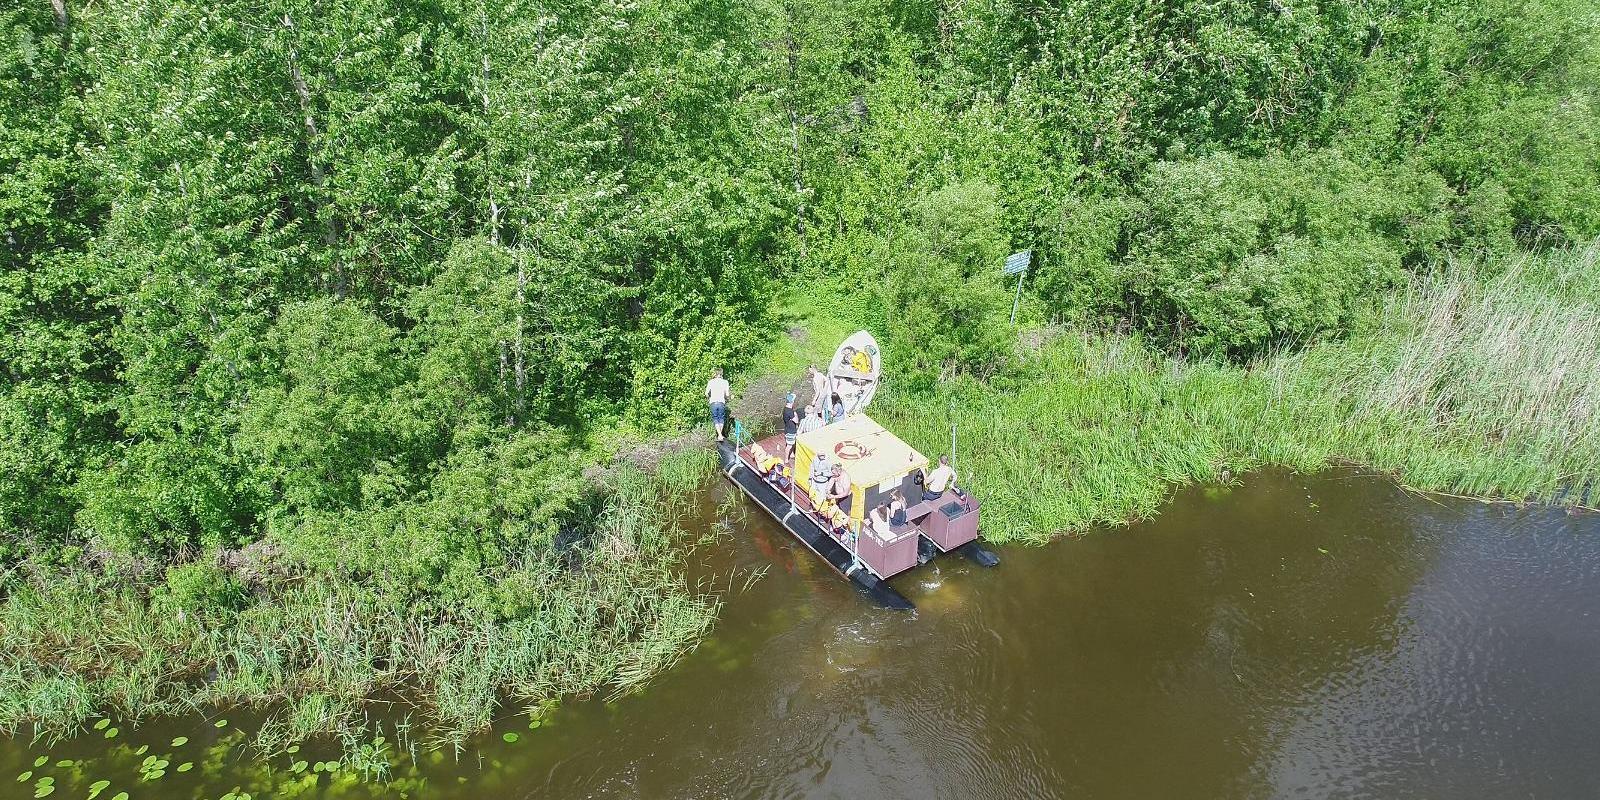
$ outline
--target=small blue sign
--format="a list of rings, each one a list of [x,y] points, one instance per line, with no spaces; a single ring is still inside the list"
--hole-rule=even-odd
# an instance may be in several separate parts
[[[1003,269],[1003,274],[1008,275],[1015,275],[1025,272],[1031,262],[1032,250],[1025,250],[1012,254],[1006,258]]]

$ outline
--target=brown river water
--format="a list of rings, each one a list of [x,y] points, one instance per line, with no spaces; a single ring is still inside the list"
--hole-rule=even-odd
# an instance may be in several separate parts
[[[104,798],[216,798],[238,787],[260,797],[575,798],[1277,798],[1585,798],[1600,794],[1600,515],[1432,498],[1403,491],[1386,479],[1347,470],[1305,476],[1268,470],[1233,486],[1185,489],[1152,521],[1037,548],[1000,548],[1003,565],[990,571],[960,560],[934,562],[894,581],[919,609],[903,614],[873,608],[752,505],[715,544],[701,550],[691,572],[724,587],[726,604],[713,636],[643,692],[617,701],[568,702],[536,731],[517,716],[464,752],[399,760],[393,784],[361,782],[351,773],[288,772],[297,755],[256,762],[238,744],[242,717],[221,730],[195,718],[129,726],[113,744],[93,735],[55,745],[0,741],[0,797],[32,797],[38,775],[54,775],[59,797],[84,798],[91,780],[110,780]],[[197,766],[153,781],[139,780],[140,744]],[[698,524],[709,524],[728,486],[719,483],[706,496]],[[12,780],[47,752],[50,761],[25,783]]]

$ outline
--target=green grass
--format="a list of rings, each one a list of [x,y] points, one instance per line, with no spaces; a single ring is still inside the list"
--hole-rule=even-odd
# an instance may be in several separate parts
[[[827,280],[812,280],[788,287],[773,309],[773,334],[752,359],[751,375],[779,375],[789,379],[798,378],[811,363],[825,367],[840,343],[857,330],[874,327],[872,323],[876,316],[869,298],[863,293],[854,293]]]
[[[587,541],[567,553],[527,553],[497,579],[527,605],[497,614],[471,608],[424,616],[380,602],[359,583],[322,579],[277,588],[234,614],[197,616],[170,607],[112,575],[40,575],[20,583],[0,607],[0,731],[57,734],[83,726],[95,712],[130,719],[207,707],[241,705],[272,712],[257,741],[271,751],[313,734],[341,732],[365,725],[365,705],[382,694],[398,694],[416,705],[427,728],[439,742],[454,743],[489,726],[506,697],[532,704],[563,696],[630,691],[669,666],[699,639],[714,619],[718,601],[692,592],[681,575],[679,539],[656,502],[659,484],[636,472],[624,472]],[[676,481],[698,466],[686,457],[673,468]]]
[[[1490,269],[1455,263],[1383,303],[1352,338],[1274,355],[1242,367],[1168,359],[1130,336],[1059,330],[1011,374],[985,385],[969,381],[945,385],[932,395],[887,392],[874,407],[874,415],[930,455],[948,450],[951,423],[958,431],[957,467],[965,483],[985,501],[985,535],[993,541],[1044,541],[1060,533],[1118,524],[1154,513],[1176,484],[1213,481],[1270,463],[1310,472],[1341,460],[1369,465],[1419,489],[1573,505],[1600,499],[1600,245],[1519,260]]]

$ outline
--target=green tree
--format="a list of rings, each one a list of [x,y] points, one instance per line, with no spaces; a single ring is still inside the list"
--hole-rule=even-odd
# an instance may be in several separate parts
[[[883,242],[891,338],[897,362],[908,365],[907,374],[920,382],[968,373],[985,379],[1004,366],[1012,336],[1007,317],[1009,300],[998,278],[1007,247],[1000,224],[1001,211],[998,193],[992,186],[978,183],[955,183],[931,193],[917,205],[919,224],[899,238]]]
[[[105,343],[112,312],[103,305],[93,265],[83,253],[106,211],[100,176],[83,159],[94,141],[79,98],[87,79],[74,19],[64,12],[58,18],[47,3],[31,3],[0,12],[0,94],[0,253],[0,529],[11,534],[0,538],[0,564],[22,556],[30,543],[43,553],[70,531],[73,505],[70,490],[83,462],[115,435],[103,405],[115,390],[115,360]]]

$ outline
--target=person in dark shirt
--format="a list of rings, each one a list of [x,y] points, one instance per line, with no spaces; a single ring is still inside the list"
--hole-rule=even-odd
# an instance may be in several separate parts
[[[891,500],[888,506],[890,525],[898,527],[908,524],[907,509],[902,493],[898,490],[894,490],[891,495]]]
[[[795,396],[791,391],[786,398],[786,404],[782,414],[782,422],[786,451],[785,462],[792,462],[795,456],[795,448],[800,420],[799,413],[795,407]]]

